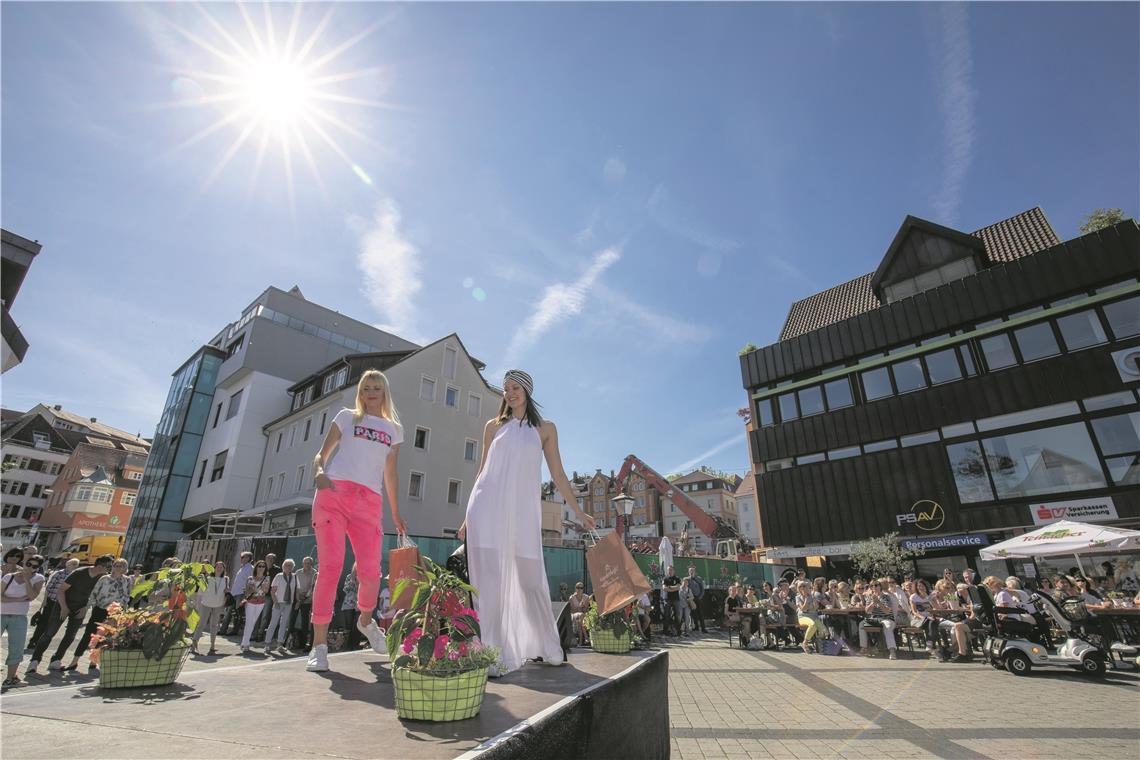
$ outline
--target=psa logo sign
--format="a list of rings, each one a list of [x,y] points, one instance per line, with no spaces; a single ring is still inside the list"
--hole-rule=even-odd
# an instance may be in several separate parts
[[[910,512],[896,515],[897,526],[914,525],[920,530],[929,531],[939,530],[944,524],[945,516],[943,508],[936,502],[929,500],[920,500],[913,505]]]

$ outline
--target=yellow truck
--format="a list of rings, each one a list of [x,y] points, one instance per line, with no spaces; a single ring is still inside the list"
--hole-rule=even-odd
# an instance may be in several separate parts
[[[63,550],[60,556],[65,561],[72,558],[78,559],[81,565],[90,565],[97,557],[108,554],[118,557],[122,555],[124,537],[116,535],[89,535],[76,538]]]

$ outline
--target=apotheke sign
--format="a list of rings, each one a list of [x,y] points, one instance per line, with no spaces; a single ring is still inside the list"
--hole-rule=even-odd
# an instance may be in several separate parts
[[[1118,519],[1118,515],[1111,497],[1104,497],[1095,499],[1073,500],[1034,504],[1030,505],[1031,516],[1036,525],[1046,525],[1061,520],[1067,520],[1079,522],[1094,522]]]

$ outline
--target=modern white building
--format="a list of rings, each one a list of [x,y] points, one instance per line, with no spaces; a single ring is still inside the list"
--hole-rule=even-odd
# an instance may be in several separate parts
[[[385,373],[404,432],[398,463],[400,512],[411,534],[434,536],[453,535],[463,521],[467,500],[479,466],[484,426],[498,411],[502,392],[487,383],[481,373],[484,365],[469,355],[461,340],[454,333],[420,349],[408,351],[348,354],[289,387],[290,409],[264,426],[263,455],[255,502],[248,512],[264,514],[266,531],[309,533],[314,489],[313,460],[337,411],[355,406],[356,385],[364,371],[375,368]],[[394,531],[390,509],[385,505],[385,533]]]

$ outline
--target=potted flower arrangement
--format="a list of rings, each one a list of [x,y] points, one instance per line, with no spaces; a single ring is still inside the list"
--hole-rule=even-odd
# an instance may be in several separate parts
[[[149,603],[138,609],[128,608],[115,604],[108,608],[108,616],[92,636],[90,660],[100,667],[100,686],[107,688],[153,686],[171,684],[179,675],[189,652],[188,633],[192,632],[198,621],[198,613],[188,607],[188,597],[205,586],[205,577],[213,568],[201,563],[188,563],[160,570],[135,585],[131,592],[132,598],[149,598]]]
[[[582,619],[582,624],[589,634],[591,646],[598,653],[622,654],[629,652],[638,633],[634,604],[629,604],[618,610],[605,615],[600,614],[596,602],[592,601],[589,609]]]
[[[393,598],[398,598],[407,588],[415,589],[410,607],[398,611],[387,632],[387,645],[392,667],[397,713],[400,718],[419,720],[446,721],[467,719],[478,714],[483,701],[489,668],[499,659],[499,648],[484,646],[479,639],[480,629],[477,612],[467,605],[468,594],[476,590],[453,573],[424,557],[419,578],[405,578],[399,582],[393,592]]]

